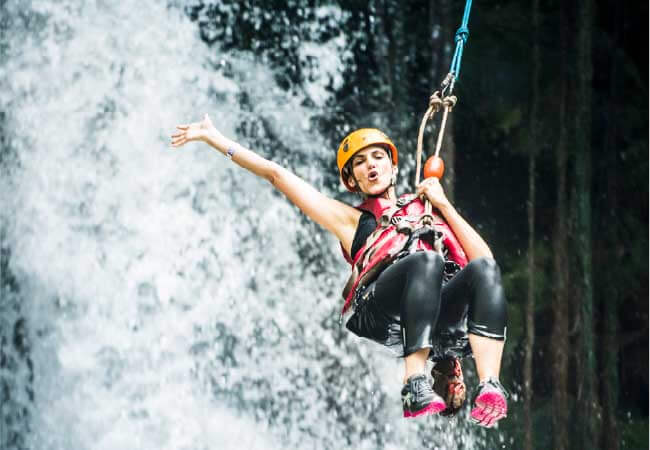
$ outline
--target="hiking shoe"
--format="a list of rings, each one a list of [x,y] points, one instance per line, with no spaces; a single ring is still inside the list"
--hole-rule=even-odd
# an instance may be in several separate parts
[[[491,377],[479,384],[477,391],[473,399],[473,407],[470,413],[470,420],[476,424],[488,428],[494,426],[498,420],[505,418],[507,415],[507,402],[508,394],[497,378]]]
[[[466,399],[466,387],[463,376],[461,365],[459,359],[453,357],[436,363],[431,372],[434,381],[433,386],[433,390],[445,400],[446,408],[439,414],[442,416],[455,416],[464,404]]]
[[[443,410],[446,406],[444,400],[432,390],[432,382],[429,376],[425,374],[417,374],[409,377],[401,392],[404,416],[408,418],[413,417],[430,414],[435,414]]]

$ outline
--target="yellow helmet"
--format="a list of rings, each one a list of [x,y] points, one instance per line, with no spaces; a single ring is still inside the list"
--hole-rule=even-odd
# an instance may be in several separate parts
[[[353,132],[344,138],[339,147],[337,153],[337,164],[342,181],[348,190],[354,192],[355,190],[348,183],[347,178],[343,172],[344,168],[348,162],[356,153],[365,148],[372,145],[380,145],[386,147],[390,150],[393,165],[397,165],[398,161],[398,153],[396,148],[392,141],[382,132],[373,128],[363,128]]]

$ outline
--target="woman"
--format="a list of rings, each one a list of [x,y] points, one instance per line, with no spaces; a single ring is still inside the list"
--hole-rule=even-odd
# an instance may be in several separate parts
[[[474,396],[470,419],[479,425],[491,427],[507,413],[506,393],[498,379],[505,337],[506,306],[498,268],[487,245],[474,229],[460,216],[446,197],[438,180],[434,178],[425,179],[417,188],[416,195],[397,197],[395,191],[398,153],[394,145],[379,129],[360,129],[347,136],[338,148],[337,161],[342,182],[349,190],[358,192],[367,199],[356,208],[324,195],[296,175],[222,135],[214,126],[206,114],[202,122],[180,125],[172,136],[172,147],[179,147],[191,141],[204,141],[240,166],[267,180],[308,216],[337,237],[347,260],[353,264],[353,274],[345,291],[346,307],[354,312],[345,325],[354,333],[391,347],[401,347],[405,362],[404,385],[401,392],[404,416],[413,417],[449,410],[444,400],[433,388],[433,379],[426,372],[426,359],[446,362],[473,353],[480,383]],[[419,197],[425,197],[435,209],[428,222],[420,220],[425,212]],[[452,372],[460,373],[460,365],[451,363]]]

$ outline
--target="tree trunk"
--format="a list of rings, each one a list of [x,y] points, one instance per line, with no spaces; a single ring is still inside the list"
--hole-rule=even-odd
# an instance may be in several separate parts
[[[443,37],[441,32],[439,0],[429,0],[428,7],[428,25],[431,35],[430,70],[430,81],[431,93],[437,89],[442,78],[440,70],[441,65],[440,63],[443,44]]]
[[[388,79],[389,95],[388,99],[391,105],[396,103],[398,94],[395,91],[396,83],[397,55],[396,40],[394,26],[394,11],[392,11],[391,0],[384,0],[383,5],[383,22],[386,35],[385,35],[388,40],[387,47],[387,60],[388,64],[385,66],[388,71]]]
[[[591,50],[592,44],[591,36],[593,21],[591,0],[582,0],[578,5],[577,28],[578,26],[576,68],[577,76],[575,127],[576,141],[575,181],[576,185],[576,246],[579,278],[581,282],[580,311],[581,332],[580,339],[579,356],[582,373],[578,402],[578,409],[582,422],[582,431],[581,447],[590,449],[597,448],[597,430],[598,400],[596,394],[596,368],[594,330],[593,285],[592,273],[591,200],[591,94],[593,74]]]
[[[389,87],[390,87],[387,107],[390,105],[388,117],[391,130],[399,136],[403,135],[409,112],[406,107],[407,81],[405,76],[406,66],[404,59],[406,46],[405,42],[404,23],[404,15],[399,13],[400,4],[394,0],[384,0],[383,9],[383,22],[387,41],[387,63],[385,67],[388,72]],[[383,66],[380,62],[379,67]]]
[[[605,240],[607,260],[606,264],[616,268],[621,267],[621,262],[623,249],[618,234],[617,220],[618,212],[617,188],[618,184],[617,168],[618,164],[616,146],[618,130],[617,121],[619,115],[616,110],[618,103],[617,99],[619,90],[618,82],[619,62],[616,57],[617,48],[620,29],[622,4],[615,3],[611,6],[615,9],[614,30],[611,46],[610,79],[610,87],[609,104],[612,109],[612,119],[607,121],[607,128],[605,132],[603,154],[607,161],[606,186],[607,213],[603,229],[607,229],[607,236]],[[604,355],[603,367],[604,383],[602,383],[603,397],[604,422],[602,439],[603,447],[609,450],[618,450],[620,446],[616,416],[618,405],[619,380],[618,375],[618,315],[619,291],[615,274],[608,270],[604,286],[602,299],[603,305]]]
[[[532,0],[532,15],[534,31],[533,36],[533,52],[531,74],[531,99],[530,122],[531,126],[529,152],[529,166],[528,170],[529,190],[529,196],[527,208],[528,222],[528,284],[527,299],[525,311],[526,335],[523,375],[524,379],[524,450],[533,450],[534,446],[532,411],[533,385],[533,357],[535,341],[535,278],[535,193],[536,157],[538,152],[539,124],[539,76],[540,66],[539,29],[539,0]]]
[[[565,450],[569,448],[568,421],[569,404],[568,399],[569,325],[568,272],[568,240],[566,200],[567,196],[566,178],[567,164],[567,144],[568,136],[566,118],[567,104],[566,100],[567,90],[567,51],[563,50],[561,57],[561,79],[558,95],[560,103],[558,107],[559,113],[559,132],[555,158],[556,172],[556,200],[555,219],[553,235],[553,263],[554,285],[552,301],[553,322],[552,331],[553,342],[551,347],[552,355],[552,418],[554,442],[554,449]],[[568,45],[568,22],[566,9],[562,6],[560,32],[560,48],[566,49]]]

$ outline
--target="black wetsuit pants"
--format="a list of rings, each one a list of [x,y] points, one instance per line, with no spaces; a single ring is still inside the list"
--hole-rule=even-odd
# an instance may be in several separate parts
[[[346,325],[354,333],[392,347],[399,343],[403,346],[403,355],[406,356],[422,348],[432,348],[435,342],[448,342],[461,334],[467,343],[466,332],[499,340],[505,340],[506,324],[506,305],[499,268],[492,258],[479,258],[472,261],[443,285],[444,260],[438,253],[426,251],[414,253],[401,259],[384,270],[359,301],[354,314]]]

